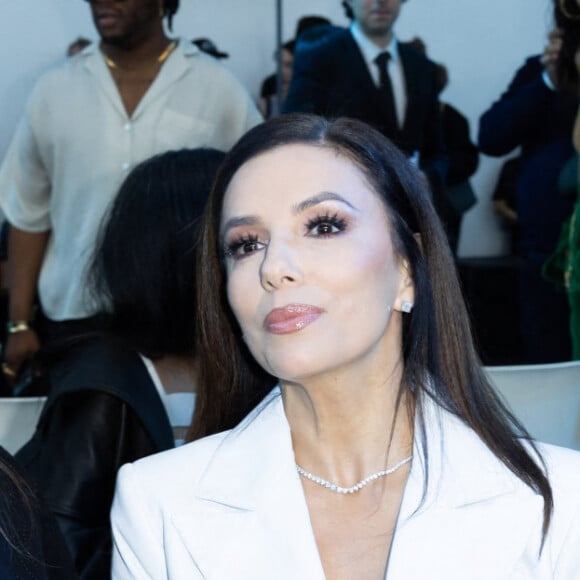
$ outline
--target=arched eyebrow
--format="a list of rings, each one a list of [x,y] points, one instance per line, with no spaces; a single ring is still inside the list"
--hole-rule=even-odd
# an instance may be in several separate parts
[[[322,192],[312,196],[293,206],[292,211],[295,215],[302,213],[308,209],[326,201],[337,201],[343,203],[355,211],[360,211],[356,207],[343,197],[337,193],[333,192]],[[224,236],[230,229],[242,226],[251,226],[258,225],[262,222],[258,216],[249,215],[247,216],[234,217],[228,220],[223,226],[221,235]]]
[[[230,229],[241,226],[250,226],[258,224],[261,221],[255,216],[244,216],[240,217],[235,217],[228,220],[225,224],[223,228],[223,235]]]
[[[325,201],[337,201],[345,204],[352,209],[356,211],[360,211],[356,207],[343,197],[337,193],[333,192],[323,192],[308,198],[297,204],[293,208],[293,213],[296,214],[302,213],[308,209]]]

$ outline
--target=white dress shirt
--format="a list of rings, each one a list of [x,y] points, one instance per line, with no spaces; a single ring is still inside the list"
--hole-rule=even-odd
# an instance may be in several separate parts
[[[192,421],[193,414],[195,409],[196,393],[192,392],[174,392],[170,393],[166,392],[160,377],[152,360],[140,353],[138,354],[144,364],[165,408],[170,424],[173,429],[178,428],[188,428]],[[176,447],[183,445],[185,439],[179,438],[174,439]]]

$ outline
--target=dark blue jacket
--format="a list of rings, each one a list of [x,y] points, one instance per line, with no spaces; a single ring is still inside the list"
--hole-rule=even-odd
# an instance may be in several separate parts
[[[522,162],[517,187],[517,209],[521,235],[519,248],[524,252],[550,253],[555,247],[562,223],[572,211],[572,200],[563,198],[557,191],[557,182],[561,169],[574,153],[572,142],[572,131],[579,101],[575,95],[549,90],[542,78],[543,67],[538,56],[528,59],[518,71],[507,89],[502,95],[480,119],[478,140],[480,151],[491,156],[503,156],[518,147],[522,147]]]

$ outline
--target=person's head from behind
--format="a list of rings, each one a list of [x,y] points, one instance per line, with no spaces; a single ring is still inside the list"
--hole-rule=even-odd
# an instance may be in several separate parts
[[[125,180],[108,214],[104,219],[93,261],[92,274],[96,295],[101,300],[110,332],[121,339],[131,347],[151,358],[167,355],[193,355],[196,330],[195,317],[195,251],[200,219],[217,169],[225,154],[211,149],[168,151],[136,166]]]
[[[137,44],[152,33],[162,27],[162,19],[167,18],[168,26],[171,30],[173,17],[179,8],[179,0],[125,0],[121,1],[101,0],[85,0],[90,3],[93,20],[96,28],[103,41],[125,47]]]
[[[228,357],[238,370],[222,382],[233,390],[223,396],[250,402],[257,389],[262,394],[274,378],[296,383],[357,366],[368,369],[382,366],[386,375],[404,361],[403,381],[409,388],[425,383],[426,376],[445,377],[451,373],[437,346],[450,343],[445,333],[454,333],[452,344],[460,340],[469,352],[469,330],[449,250],[424,180],[403,155],[377,131],[358,121],[343,119],[331,121],[308,115],[287,115],[251,130],[228,155],[219,174],[204,220],[200,270],[205,282],[200,286],[199,311],[204,327],[212,326],[203,349],[214,354],[213,364],[219,364],[220,356]],[[253,375],[245,345],[267,375]],[[412,314],[404,312],[414,303]]]

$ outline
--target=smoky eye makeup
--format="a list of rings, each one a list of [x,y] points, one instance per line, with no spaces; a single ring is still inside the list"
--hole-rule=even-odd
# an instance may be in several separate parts
[[[241,232],[238,234],[234,233],[225,239],[222,246],[222,253],[224,258],[238,260],[247,257],[260,250],[265,246],[265,242],[261,241],[258,235],[254,233]]]
[[[315,237],[329,237],[340,234],[346,230],[348,226],[348,220],[335,211],[324,211],[316,214],[307,220],[305,228],[306,226],[307,235]]]

